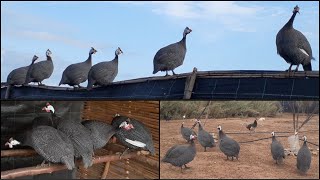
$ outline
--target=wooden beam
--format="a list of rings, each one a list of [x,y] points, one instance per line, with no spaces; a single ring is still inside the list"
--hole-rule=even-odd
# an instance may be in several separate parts
[[[187,77],[185,84],[184,96],[183,99],[190,99],[192,94],[192,92],[196,78],[197,74],[197,69],[195,66],[191,75]]]
[[[32,149],[18,149],[14,150],[1,150],[1,158],[4,157],[9,157],[24,156],[33,156],[37,155],[37,152]]]

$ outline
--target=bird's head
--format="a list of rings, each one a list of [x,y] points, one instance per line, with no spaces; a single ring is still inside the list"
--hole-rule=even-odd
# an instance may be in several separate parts
[[[307,141],[307,137],[305,136],[303,136],[304,143],[305,142]]]
[[[32,62],[36,61],[39,57],[35,55],[34,54],[32,61]]]
[[[193,134],[190,135],[190,140],[192,140],[196,139],[197,136]]]
[[[124,128],[122,129],[126,130],[134,129],[134,127],[131,122],[129,118],[127,120],[122,122],[119,126],[119,128]]]
[[[54,115],[55,111],[55,110],[53,106],[48,102],[47,102],[45,107],[44,107],[41,109],[47,112],[52,112]]]
[[[296,5],[293,10],[293,13],[299,13],[300,14],[299,10],[301,9],[297,6],[299,5]]]
[[[92,47],[91,48],[89,52],[89,54],[94,54],[98,51]]]
[[[117,55],[123,54],[123,52],[119,46],[115,52],[116,56]]]
[[[11,137],[8,141],[8,142],[5,143],[5,146],[9,146],[9,148],[13,148],[13,146],[21,144],[20,143],[20,142],[16,140]]]
[[[184,34],[183,32],[184,36],[185,36],[193,31],[188,27],[187,26],[184,30]]]
[[[222,129],[222,128],[219,124],[217,128],[220,132]]]
[[[49,49],[46,51],[46,56],[51,57],[52,53]]]
[[[275,132],[273,132],[270,134],[274,137],[275,136]]]

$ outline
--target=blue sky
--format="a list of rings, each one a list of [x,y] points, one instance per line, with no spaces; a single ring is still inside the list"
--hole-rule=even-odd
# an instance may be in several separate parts
[[[289,66],[276,52],[275,38],[277,33],[290,18],[295,5],[299,5],[300,11],[295,20],[294,27],[305,35],[311,44],[313,55],[316,59],[312,65],[314,70],[319,70],[319,2],[288,1],[284,2],[225,2],[194,2],[190,1],[182,2],[132,2],[128,1],[116,2],[1,2],[1,82],[5,81],[10,71],[19,67],[29,65],[34,54],[40,57],[39,60],[45,60],[45,52],[48,48],[53,52],[54,71],[51,77],[42,83],[57,86],[61,78],[63,70],[69,65],[73,63],[81,62],[87,59],[90,47],[94,47],[98,51],[93,57],[93,64],[103,61],[113,60],[116,48],[120,47],[124,53],[119,58],[119,73],[114,81],[118,81],[151,76],[163,76],[165,72],[159,72],[153,75],[153,57],[159,49],[169,44],[179,41],[182,37],[183,30],[187,26],[194,30],[187,36],[187,52],[184,64],[174,70],[178,74],[192,71],[193,67],[197,67],[199,71],[228,70],[286,70]],[[80,84],[86,86],[87,82]]]

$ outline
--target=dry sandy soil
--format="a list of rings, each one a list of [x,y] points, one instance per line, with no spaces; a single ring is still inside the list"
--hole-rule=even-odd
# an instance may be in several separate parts
[[[300,175],[297,170],[296,165],[296,156],[287,156],[282,165],[276,165],[272,157],[270,147],[272,138],[248,143],[240,143],[240,149],[239,160],[226,160],[226,156],[221,152],[218,145],[212,148],[208,148],[206,153],[202,147],[196,140],[196,145],[197,153],[193,161],[187,164],[191,169],[184,169],[181,174],[180,168],[167,163],[160,162],[160,178],[249,178],[283,178],[304,179],[306,178],[319,179],[319,155],[312,155],[311,167],[306,175]],[[246,134],[229,134],[228,136],[239,142],[247,141],[261,138],[270,137],[272,131],[279,132],[283,132],[292,131],[293,127],[292,120],[292,115],[287,114],[276,118],[268,118],[264,121],[258,121],[258,126],[255,132],[269,132],[271,133],[256,133],[252,135]],[[169,148],[176,144],[186,144],[180,133],[180,127],[183,120],[173,120],[169,121],[160,121],[160,158],[162,159]],[[244,123],[252,123],[254,118],[230,118],[226,119],[211,119],[207,120],[204,129],[207,131],[217,133],[217,127],[220,123],[224,132],[249,132],[245,127]],[[319,115],[311,120],[300,131],[319,129]],[[303,133],[308,137],[308,141],[319,144],[319,131]],[[278,137],[277,139],[283,144],[284,148],[288,148],[289,144],[286,137]],[[193,121],[191,120],[185,120],[185,127],[192,127]],[[308,145],[309,148],[313,148],[316,152],[319,147],[309,144]],[[278,134],[279,135],[293,135],[291,134]],[[196,127],[196,133],[199,127]],[[302,145],[302,140],[299,145]],[[300,134],[300,138],[303,136]]]

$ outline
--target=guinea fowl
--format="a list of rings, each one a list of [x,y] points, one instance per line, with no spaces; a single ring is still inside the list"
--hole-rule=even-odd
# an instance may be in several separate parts
[[[93,85],[107,85],[111,83],[114,80],[118,73],[118,56],[122,53],[123,53],[119,46],[115,52],[115,58],[111,61],[97,63],[96,65],[92,66],[88,74],[88,82],[87,89],[90,90],[91,90]]]
[[[76,84],[79,88],[80,87],[79,83],[85,82],[88,78],[88,74],[90,69],[92,65],[92,54],[95,54],[97,51],[92,46],[89,52],[89,56],[87,60],[83,62],[79,63],[72,64],[67,67],[63,72],[63,73],[59,86],[62,84],[67,84],[71,86],[75,86]]]
[[[24,84],[27,84],[31,82],[37,82],[39,86],[40,85],[44,85],[42,83],[43,80],[48,78],[52,75],[54,68],[53,62],[52,59],[52,53],[49,49],[46,51],[46,55],[47,59],[46,60],[35,63],[29,68],[26,75],[25,82]]]
[[[298,152],[297,159],[297,168],[300,172],[304,174],[310,169],[311,161],[311,153],[308,147],[307,146],[307,137],[305,136],[303,137],[304,141],[303,145]]]
[[[203,129],[202,125],[201,124],[200,120],[197,120],[198,126],[199,124],[198,135],[198,140],[201,145],[202,146],[204,147],[204,151],[206,152],[206,148],[209,147],[214,147],[216,146],[212,135]]]
[[[183,138],[189,142],[190,140],[190,136],[191,134],[196,135],[196,132],[191,129],[187,127],[184,127],[184,122],[182,122],[180,131],[182,135]],[[197,124],[195,123],[193,127]]]
[[[274,132],[270,133],[272,134],[272,136],[271,151],[273,159],[276,160],[276,164],[282,163],[284,158],[285,158],[284,149],[282,145],[279,141],[276,140],[275,133]]]
[[[72,144],[69,138],[62,132],[52,127],[48,126],[37,126],[32,129],[27,131],[21,135],[16,137],[16,139],[10,138],[8,142],[4,145],[8,145],[10,149],[11,148],[16,145],[30,146],[40,155],[45,159],[45,161],[56,163],[62,163],[66,165],[69,170],[73,169],[75,167],[74,160],[74,149]]]
[[[311,60],[315,58],[312,55],[312,50],[310,45],[306,37],[299,31],[293,28],[293,22],[297,13],[299,13],[299,7],[295,6],[291,17],[287,23],[283,26],[277,34],[276,39],[277,53],[283,58],[284,58],[286,62],[290,64],[290,66],[288,70],[290,75],[290,73],[292,65],[297,65],[295,71],[298,71],[298,68],[301,63],[303,66],[304,71],[312,71]]]
[[[50,112],[54,121],[57,122],[57,129],[65,133],[67,136],[71,141],[75,151],[75,157],[82,157],[83,163],[85,168],[87,168],[93,164],[92,159],[94,145],[91,138],[91,132],[76,119],[71,119],[69,120],[60,118],[55,114],[54,107],[48,103],[47,103],[45,107],[43,108],[48,112]]]
[[[217,129],[219,130],[219,146],[221,151],[227,156],[227,161],[231,155],[233,161],[233,157],[237,157],[235,158],[238,159],[239,151],[240,153],[240,147],[238,143],[234,140],[229,137],[222,131],[222,127],[219,125]]]
[[[257,118],[256,118],[253,123],[247,125],[246,128],[250,131],[250,135],[252,131],[256,132],[255,131],[256,126],[257,128]]]
[[[134,119],[126,117],[127,116],[120,116],[118,113],[113,119],[111,124],[116,130],[116,131],[115,135],[118,140],[128,148],[125,150],[132,149],[140,149],[147,150],[153,155],[155,155],[155,151],[153,143],[152,136],[149,130],[140,122]]]
[[[82,124],[83,125],[91,131],[91,138],[93,142],[94,147],[93,145],[94,150],[97,149],[104,147],[112,136],[114,135],[115,131],[115,129],[110,125],[104,122],[95,120],[87,120],[81,122]]]
[[[186,48],[186,35],[193,31],[189,28],[187,26],[184,30],[183,35],[183,39],[178,42],[171,44],[160,49],[155,55],[154,60],[153,58],[154,69],[153,74],[157,73],[159,71],[166,71],[166,76],[168,76],[168,72],[170,69],[175,76],[174,69],[182,65],[186,54],[187,49]]]
[[[194,140],[196,136],[191,134],[189,138],[190,140],[190,145],[176,145],[170,148],[167,152],[162,160],[162,162],[166,162],[171,164],[174,166],[180,167],[182,173],[182,169],[183,165],[185,168],[191,168],[186,166],[187,163],[191,162],[194,158],[196,154],[196,149],[195,145]]]
[[[38,58],[38,56],[34,55],[32,59],[32,61],[30,65],[28,66],[21,67],[13,70],[10,72],[7,78],[7,85],[20,85],[24,84],[29,67],[33,65],[34,63]]]

